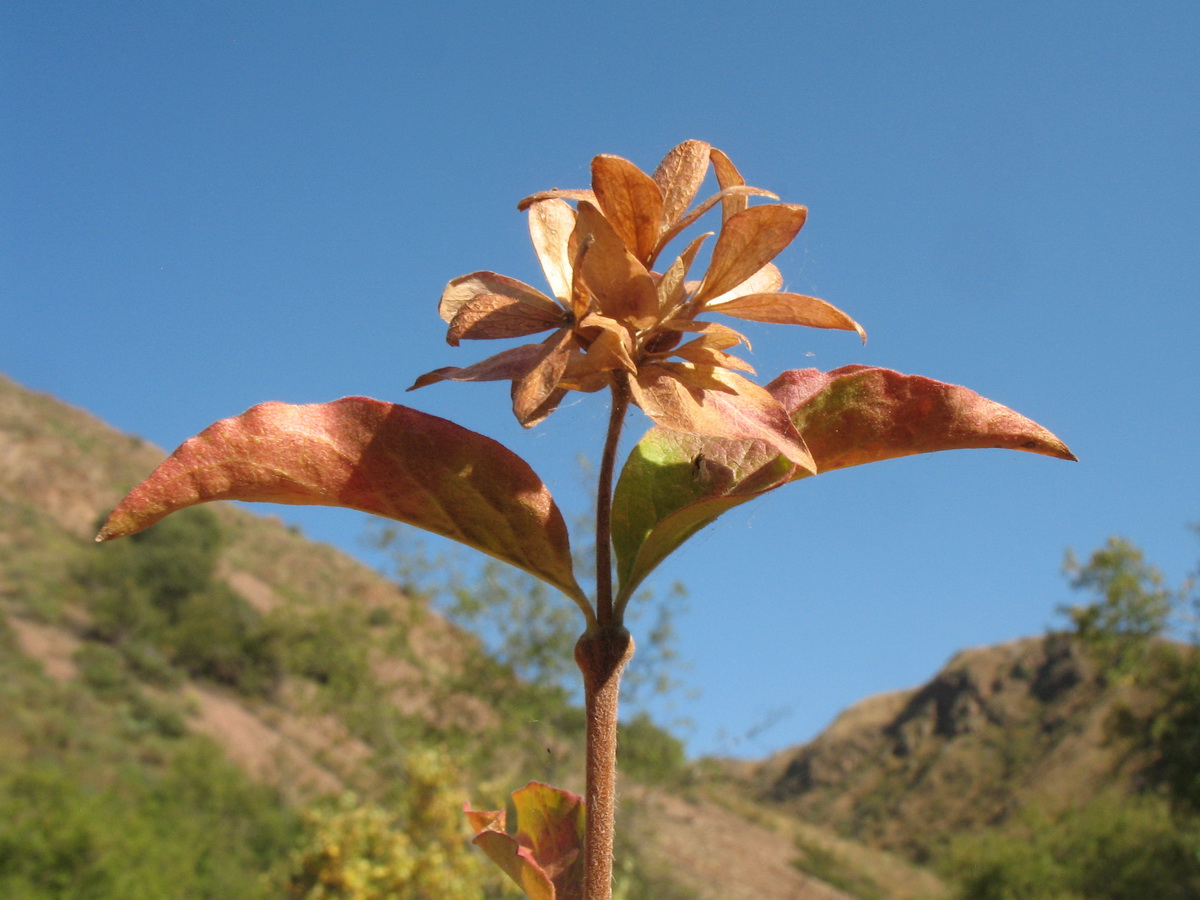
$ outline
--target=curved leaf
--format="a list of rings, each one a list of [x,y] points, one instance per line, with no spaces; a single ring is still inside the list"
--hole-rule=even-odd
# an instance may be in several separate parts
[[[184,443],[116,507],[96,540],[106,540],[139,532],[177,509],[213,500],[236,500],[347,507],[405,522],[453,539],[512,564],[554,585],[585,607],[587,602],[573,575],[566,525],[548,490],[526,462],[499,443],[449,421],[399,405],[361,397],[350,397],[324,404],[295,405],[273,402],[256,406],[239,416],[222,420]]]
[[[967,388],[875,367],[849,366],[825,373],[815,369],[785,371],[767,387],[778,398],[804,436],[821,472],[911,455],[944,450],[994,448],[1017,450],[1068,460],[1076,459],[1064,443],[1042,426],[1004,406],[983,397]]]
[[[616,607],[621,610],[645,577],[683,542],[726,511],[789,481],[797,468],[767,442],[725,440],[654,427],[638,442],[624,465],[613,496],[612,530],[619,588]]]
[[[766,387],[790,415],[813,457],[817,473],[914,454],[954,449],[1005,448],[1071,460],[1076,458],[1061,440],[1033,421],[966,388],[874,367],[848,366],[827,373],[814,369],[786,371]],[[613,540],[620,583],[618,602],[623,604],[649,572],[687,539],[728,510],[772,489],[815,473],[789,464],[764,442],[723,440],[677,433],[656,426],[646,434],[632,452],[622,472],[614,495]]]
[[[513,793],[512,798],[517,817],[518,830],[515,837],[506,833],[506,811],[465,811],[471,826],[479,831],[473,841],[533,900],[583,900],[585,811],[582,798],[572,793],[537,782],[530,782],[526,787]]]

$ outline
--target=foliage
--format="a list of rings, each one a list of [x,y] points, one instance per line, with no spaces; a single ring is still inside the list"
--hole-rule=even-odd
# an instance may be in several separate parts
[[[463,839],[458,776],[436,750],[427,750],[411,754],[404,766],[400,808],[387,808],[375,803],[364,803],[352,794],[343,795],[334,805],[311,809],[305,816],[305,844],[293,857],[281,882],[284,895],[295,900],[392,900],[476,900],[482,896],[483,867]]]
[[[961,837],[952,843],[942,865],[943,873],[960,884],[957,900],[1123,900],[1148,896],[1165,900],[1192,900],[1200,896],[1200,830],[1194,822],[1181,827],[1164,801],[1149,795],[1131,797],[1109,793],[1056,817],[1036,809],[1028,809],[1011,829]]]
[[[838,852],[823,844],[796,838],[796,846],[800,856],[791,864],[801,871],[825,882],[861,900],[886,900],[888,895],[875,880],[847,863]]]
[[[1118,677],[1129,676],[1143,659],[1149,640],[1163,634],[1174,606],[1174,593],[1164,586],[1163,576],[1158,569],[1145,563],[1141,550],[1124,538],[1110,537],[1104,547],[1093,552],[1086,564],[1081,564],[1069,550],[1064,561],[1064,571],[1071,576],[1071,586],[1077,590],[1090,591],[1097,598],[1091,603],[1060,607],[1060,611],[1071,620],[1076,634],[1092,648],[1109,674]]]
[[[108,897],[143,900],[171,897],[218,900],[267,897],[261,875],[294,844],[298,822],[274,791],[252,782],[208,740],[187,735],[176,711],[173,728],[162,726],[169,707],[141,696],[122,669],[122,656],[103,644],[91,644],[92,653],[82,654],[83,682],[58,685],[48,680],[20,654],[0,653],[0,794],[0,896],[17,900],[97,900]]]
[[[215,576],[222,537],[219,521],[208,509],[197,509],[163,523],[163,528],[142,532],[107,554],[89,554],[73,567],[74,579],[91,609],[93,634],[120,650],[143,675],[167,685],[178,681],[171,668],[235,687],[251,695],[271,692],[281,675],[279,644],[257,611]]]

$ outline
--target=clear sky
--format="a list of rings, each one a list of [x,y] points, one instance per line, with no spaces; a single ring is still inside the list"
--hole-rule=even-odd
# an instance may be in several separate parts
[[[1185,525],[1200,519],[1200,312],[1200,53],[1200,5],[1149,3],[602,3],[94,3],[33,0],[0,5],[0,370],[169,449],[210,423],[268,399],[310,403],[360,393],[409,404],[497,438],[530,460],[569,512],[584,506],[576,455],[597,456],[606,414],[600,396],[586,396],[528,433],[510,418],[507,385],[439,385],[403,394],[418,373],[484,358],[496,345],[447,346],[435,305],[446,280],[482,268],[543,284],[516,200],[541,188],[586,186],[591,155],[615,152],[649,169],[678,141],[699,137],[726,151],[750,181],[811,210],[802,235],[778,260],[791,290],[824,297],[861,321],[871,338],[785,327],[749,328],[763,381],[788,368],[875,364],[967,385],[1049,426],[1081,457],[1078,465],[997,450],[933,454],[812,478],[731,513],[663,566],[655,583],[686,582],[691,600],[677,626],[695,700],[680,696],[670,714],[691,717],[691,750],[757,756],[810,738],[851,701],[925,680],[959,648],[1041,633],[1071,595],[1058,571],[1066,546],[1085,554],[1114,533],[1136,540],[1176,583],[1197,563],[1200,545]],[[339,511],[274,508],[315,537],[360,553],[365,517]]]

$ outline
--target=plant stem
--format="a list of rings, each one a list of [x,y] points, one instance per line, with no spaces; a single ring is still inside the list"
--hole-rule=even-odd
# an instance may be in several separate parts
[[[618,447],[624,419],[630,403],[630,393],[624,372],[617,372],[612,387],[612,400],[607,433],[600,466],[597,491],[596,537],[597,620],[602,627],[613,622],[612,550],[611,533],[611,518],[614,472]]]
[[[589,628],[576,643],[575,658],[583,676],[585,689],[586,731],[586,814],[584,848],[585,858],[584,900],[611,900],[616,803],[616,762],[618,709],[620,676],[634,652],[634,641],[624,626],[608,624]]]
[[[584,857],[584,900],[611,900],[616,802],[616,774],[617,732],[620,677],[634,650],[633,639],[618,619],[614,620],[611,518],[614,474],[621,429],[631,400],[626,374],[618,371],[613,379],[610,417],[598,476],[596,526],[596,619],[579,639],[574,656],[583,676],[585,691],[586,735],[586,777]]]

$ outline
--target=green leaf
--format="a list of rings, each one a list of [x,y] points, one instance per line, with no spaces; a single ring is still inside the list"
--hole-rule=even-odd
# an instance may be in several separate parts
[[[585,811],[582,798],[570,792],[537,782],[530,782],[526,787],[513,793],[512,798],[517,816],[517,834],[513,836],[506,833],[506,811],[466,811],[470,823],[478,832],[473,841],[533,900],[583,900]]]
[[[256,406],[239,416],[222,420],[184,443],[116,507],[96,540],[106,540],[139,532],[176,510],[207,501],[235,500],[347,507],[408,523],[450,538],[512,564],[552,584],[585,608],[588,601],[573,576],[567,527],[548,490],[525,461],[500,444],[450,421],[398,405],[359,396],[323,404],[295,405],[273,402]]]
[[[848,366],[827,373],[814,369],[786,371],[766,388],[790,415],[813,457],[817,473],[914,454],[953,449],[1004,448],[1075,460],[1067,446],[1050,432],[1025,417],[966,388],[874,367]],[[613,539],[619,581],[618,608],[622,608],[644,577],[685,541],[729,509],[789,482],[815,473],[790,464],[764,442],[723,440],[653,428],[639,441],[623,468],[613,499]]]
[[[776,447],[764,441],[741,441],[713,438],[656,427],[651,429],[633,449],[623,468],[614,493],[612,520],[619,589],[616,603],[621,610],[643,579],[683,542],[726,511],[787,482],[798,468],[779,453]]]

